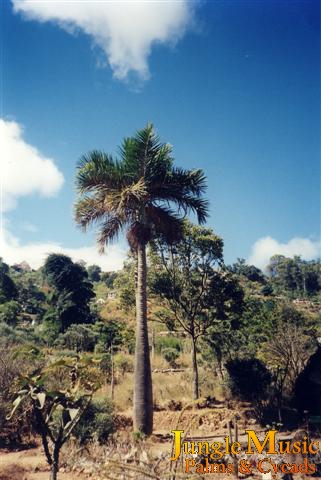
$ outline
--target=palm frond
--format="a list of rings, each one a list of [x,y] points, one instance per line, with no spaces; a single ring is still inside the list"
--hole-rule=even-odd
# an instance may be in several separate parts
[[[114,160],[112,156],[100,151],[92,151],[82,157],[78,164],[76,176],[76,186],[79,193],[84,193],[92,191],[102,187],[112,187],[110,188],[120,187],[124,182],[124,178],[122,170],[122,166],[118,161]]]
[[[130,141],[127,139],[123,144],[122,150],[123,154],[123,164],[124,168],[132,178],[136,175],[136,177],[143,177],[147,180],[150,175],[150,168],[155,166],[157,157],[163,152],[163,156],[168,149],[169,148],[164,146],[155,132],[151,123],[147,125],[144,129],[138,131]]]
[[[168,195],[181,195],[185,193],[199,196],[203,194],[207,187],[206,177],[201,169],[187,170],[179,168],[173,168],[159,185],[156,184],[153,190],[158,197],[166,200]]]
[[[125,223],[120,217],[112,216],[105,221],[101,225],[98,234],[97,238],[97,242],[99,247],[99,253],[104,253],[105,248],[106,244],[110,243],[117,239]]]
[[[104,203],[104,197],[98,194],[93,196],[86,196],[77,200],[74,207],[76,223],[81,226],[85,230],[90,225],[101,220],[106,214],[106,209]]]
[[[169,208],[163,206],[149,205],[145,208],[147,221],[152,227],[154,236],[159,237],[163,237],[166,242],[170,243],[174,243],[182,238],[183,232],[184,223],[182,219],[176,215],[174,211]]]
[[[179,210],[182,210],[186,216],[189,212],[193,212],[197,216],[198,224],[205,224],[207,218],[209,214],[209,204],[208,200],[191,195],[183,195],[181,198],[177,197],[176,199],[172,199],[172,202],[176,204]]]
[[[159,201],[177,204],[179,211],[183,211],[185,216],[190,210],[197,215],[198,222],[202,224],[205,223],[208,216],[209,206],[209,202],[201,197],[206,188],[206,178],[202,170],[198,169],[194,170],[187,170],[175,168],[166,177],[163,182],[154,184],[150,189],[150,195],[151,199],[157,202]]]

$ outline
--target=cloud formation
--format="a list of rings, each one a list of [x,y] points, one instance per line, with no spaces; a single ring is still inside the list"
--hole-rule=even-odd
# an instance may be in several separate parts
[[[37,193],[45,197],[50,197],[56,194],[61,187],[64,181],[63,175],[56,166],[53,160],[44,156],[34,147],[25,142],[23,138],[23,131],[20,125],[14,121],[7,121],[0,118],[0,179],[2,192],[0,206],[2,212],[15,208],[19,197],[32,194]]]
[[[36,269],[43,265],[44,261],[48,254],[53,253],[63,253],[69,256],[75,261],[84,260],[88,265],[95,264],[99,265],[104,271],[108,271],[121,269],[126,255],[126,251],[116,244],[106,248],[106,254],[102,255],[99,254],[96,246],[86,246],[78,248],[65,248],[57,243],[52,242],[44,243],[30,243],[22,245],[20,241],[5,228],[0,233],[0,251],[4,261],[11,265],[16,263],[20,263],[26,260],[32,268]]]
[[[247,262],[256,266],[259,268],[264,270],[268,264],[271,256],[278,254],[288,257],[292,257],[298,255],[307,260],[317,259],[321,254],[321,244],[319,241],[315,241],[305,238],[294,237],[286,243],[281,243],[269,236],[266,236],[256,241],[252,248],[252,250]]]
[[[96,44],[103,50],[116,78],[125,80],[130,72],[135,72],[143,81],[149,77],[148,58],[154,44],[175,44],[184,34],[192,19],[195,3],[187,0],[161,1],[146,0],[142,1],[129,0],[125,1],[69,1],[63,2],[56,0],[47,1],[23,0],[12,0],[15,12],[21,13],[28,19],[44,22],[50,21],[56,23],[70,33],[74,33],[80,30],[90,36]]]
[[[23,138],[23,131],[20,125],[13,121],[7,121],[0,118],[0,213],[1,217],[0,226],[0,255],[9,264],[19,263],[25,260],[34,268],[41,266],[49,253],[64,253],[70,256],[74,261],[83,260],[89,264],[99,264],[103,270],[116,270],[121,268],[126,254],[120,247],[116,246],[109,247],[106,255],[99,256],[96,246],[85,246],[81,248],[65,248],[59,244],[54,242],[41,243],[37,242],[22,244],[18,238],[13,235],[7,227],[8,223],[3,213],[15,208],[19,198],[27,195],[38,194],[45,197],[51,197],[59,191],[64,181],[63,175],[58,169],[53,160],[44,156],[34,147],[25,142]],[[37,228],[26,219],[21,228],[31,232],[36,232]]]

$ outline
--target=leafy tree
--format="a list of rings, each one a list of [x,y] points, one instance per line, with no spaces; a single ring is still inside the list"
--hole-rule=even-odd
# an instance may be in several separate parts
[[[133,254],[130,254],[125,262],[122,270],[118,272],[116,277],[114,281],[114,286],[117,292],[119,300],[120,306],[124,311],[128,312],[131,310],[135,309],[136,300],[135,297],[135,292],[136,288],[135,281],[137,262],[137,260]]]
[[[93,319],[90,311],[89,302],[94,296],[92,284],[88,280],[88,275],[86,269],[78,263],[73,263],[68,256],[60,254],[50,254],[46,260],[43,269],[44,274],[49,284],[54,290],[52,299],[59,322],[61,332],[65,332],[68,327],[72,324],[91,323]]]
[[[106,322],[99,321],[94,324],[93,329],[98,339],[97,346],[98,351],[103,352],[109,352],[112,347],[114,353],[125,343],[127,335],[126,334],[128,330],[124,324],[124,323],[114,320],[110,320]]]
[[[18,302],[13,300],[8,302],[7,302],[0,305],[0,321],[2,321],[12,326],[16,326],[18,322],[18,316],[20,312],[20,306]]]
[[[51,308],[44,315],[42,323],[40,327],[40,335],[42,339],[48,346],[52,346],[60,333],[63,331],[62,327],[61,320],[58,316],[57,312]]]
[[[111,289],[114,288],[114,282],[117,277],[117,272],[112,271],[110,272],[102,272],[101,277],[101,281],[105,283],[107,287]]]
[[[147,323],[147,303],[146,280],[147,273],[146,254],[146,246],[153,237],[162,234],[168,241],[181,234],[182,228],[181,212],[184,216],[189,211],[195,212],[200,223],[205,222],[209,205],[202,197],[206,187],[204,173],[200,170],[185,170],[174,167],[170,145],[161,143],[150,123],[144,129],[140,130],[132,137],[124,140],[120,149],[120,158],[116,159],[106,153],[94,151],[83,157],[77,170],[77,186],[79,197],[76,203],[76,222],[84,228],[95,223],[100,225],[98,243],[102,253],[106,244],[117,238],[121,231],[126,231],[130,246],[137,256],[136,323],[137,327],[136,336],[134,384],[134,429],[149,435],[152,431],[153,413],[152,386]]]
[[[65,348],[79,352],[93,352],[98,338],[98,334],[93,330],[92,325],[73,324],[63,333],[60,334],[54,343],[61,348]]]
[[[9,275],[9,266],[5,263],[4,263],[0,257],[0,304],[16,299],[18,295],[18,291],[16,286],[14,282]]]
[[[288,258],[282,255],[276,255],[271,258],[268,267],[268,271],[271,277],[273,286],[278,293],[286,293],[292,296],[312,296],[318,293],[321,289],[321,266],[320,261],[312,261],[308,262],[303,260],[298,256],[294,256],[293,258]]]
[[[245,277],[249,280],[258,282],[264,284],[266,283],[266,280],[262,271],[253,265],[247,265],[245,259],[241,258],[238,258],[236,263],[229,267],[229,270],[234,273],[238,275],[241,275]]]
[[[89,279],[93,282],[99,282],[101,278],[101,269],[99,266],[95,265],[92,265],[87,268],[87,270]]]
[[[319,324],[318,320],[299,311],[291,304],[283,303],[277,305],[273,312],[272,320],[273,324],[273,329],[265,342],[261,342],[260,355],[273,372],[282,371],[284,379],[285,387],[291,392],[297,378],[305,366],[316,345],[316,338],[318,334]]]
[[[43,314],[46,308],[46,297],[43,291],[40,290],[39,285],[41,281],[41,272],[24,272],[22,271],[15,274],[14,278],[18,292],[17,300],[21,306],[22,311],[31,314],[36,314],[40,316]]]
[[[197,343],[200,337],[204,336],[208,329],[218,321],[220,322],[230,318],[230,314],[238,315],[242,306],[243,293],[235,278],[228,272],[217,268],[223,266],[223,241],[211,229],[197,226],[184,222],[184,237],[174,244],[167,244],[159,239],[154,242],[154,255],[151,259],[154,263],[152,285],[154,293],[162,298],[164,304],[168,309],[157,318],[164,321],[172,329],[182,328],[191,338],[192,346],[193,386],[193,396],[195,400],[199,397],[199,387],[197,357]]]
[[[271,374],[263,362],[255,358],[248,358],[244,359],[240,359],[230,360],[226,365],[230,378],[230,386],[232,393],[240,398],[240,399],[248,401],[256,400],[266,396],[268,387],[271,384],[272,378]]]

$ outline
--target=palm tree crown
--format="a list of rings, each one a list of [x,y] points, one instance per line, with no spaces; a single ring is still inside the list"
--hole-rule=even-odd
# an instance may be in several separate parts
[[[200,223],[205,223],[209,204],[201,197],[206,188],[205,177],[201,169],[189,170],[174,167],[170,144],[162,144],[153,129],[150,123],[133,137],[124,140],[120,149],[120,159],[115,159],[111,155],[98,151],[93,151],[82,157],[78,167],[76,184],[80,197],[76,203],[76,222],[86,229],[90,224],[99,223],[98,243],[102,253],[106,244],[117,238],[121,230],[126,230],[129,243],[134,249],[139,241],[146,243],[155,235],[161,234],[170,239],[181,231],[182,218],[189,211],[195,212]]]

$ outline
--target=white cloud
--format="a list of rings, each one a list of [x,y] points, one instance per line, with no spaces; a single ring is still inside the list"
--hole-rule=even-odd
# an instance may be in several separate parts
[[[315,241],[305,238],[294,237],[286,243],[281,243],[269,236],[266,236],[256,241],[252,248],[248,263],[256,266],[261,269],[265,269],[269,262],[271,256],[278,254],[288,257],[292,257],[298,255],[307,260],[317,259],[321,254],[321,244],[319,241]]]
[[[23,131],[20,125],[14,121],[7,121],[0,118],[0,172],[1,194],[0,211],[7,211],[15,208],[19,197],[32,194],[37,193],[45,197],[51,197],[59,190],[63,183],[64,179],[62,174],[51,159],[45,157],[34,147],[30,145],[23,140]]]
[[[22,137],[22,127],[14,121],[6,121],[0,118],[0,180],[1,192],[0,213],[1,217],[0,226],[0,254],[3,259],[10,264],[19,263],[25,260],[35,269],[42,265],[47,255],[54,252],[63,253],[70,256],[74,261],[83,260],[89,264],[99,264],[104,271],[120,269],[126,254],[119,246],[108,247],[107,255],[102,256],[98,254],[96,246],[85,246],[81,248],[64,248],[60,244],[53,242],[42,243],[38,242],[23,244],[8,230],[8,222],[3,213],[16,208],[18,198],[36,193],[46,197],[52,196],[58,192],[64,181],[63,175],[56,166],[53,160],[45,157],[34,147],[26,143]],[[20,227],[31,232],[36,232],[38,228],[26,220]]]
[[[130,72],[135,72],[142,79],[147,79],[149,75],[148,57],[154,44],[158,43],[174,43],[183,36],[192,19],[195,2],[188,0],[162,1],[147,0],[141,1],[130,0],[124,1],[117,0],[83,1],[35,0],[12,0],[15,11],[23,14],[26,18],[43,22],[49,21],[54,22],[71,33],[81,30],[91,37],[96,45],[103,49],[116,78],[125,80]]]
[[[106,248],[106,254],[102,255],[99,254],[96,246],[86,246],[78,248],[65,248],[58,244],[53,242],[43,243],[30,243],[22,245],[20,241],[5,228],[0,233],[0,247],[1,257],[10,265],[24,261],[28,262],[32,268],[38,268],[43,264],[45,259],[49,253],[63,253],[69,256],[75,261],[84,260],[88,265],[93,264],[97,264],[105,271],[117,270],[122,268],[124,260],[126,256],[126,251],[119,246],[115,245]]]

